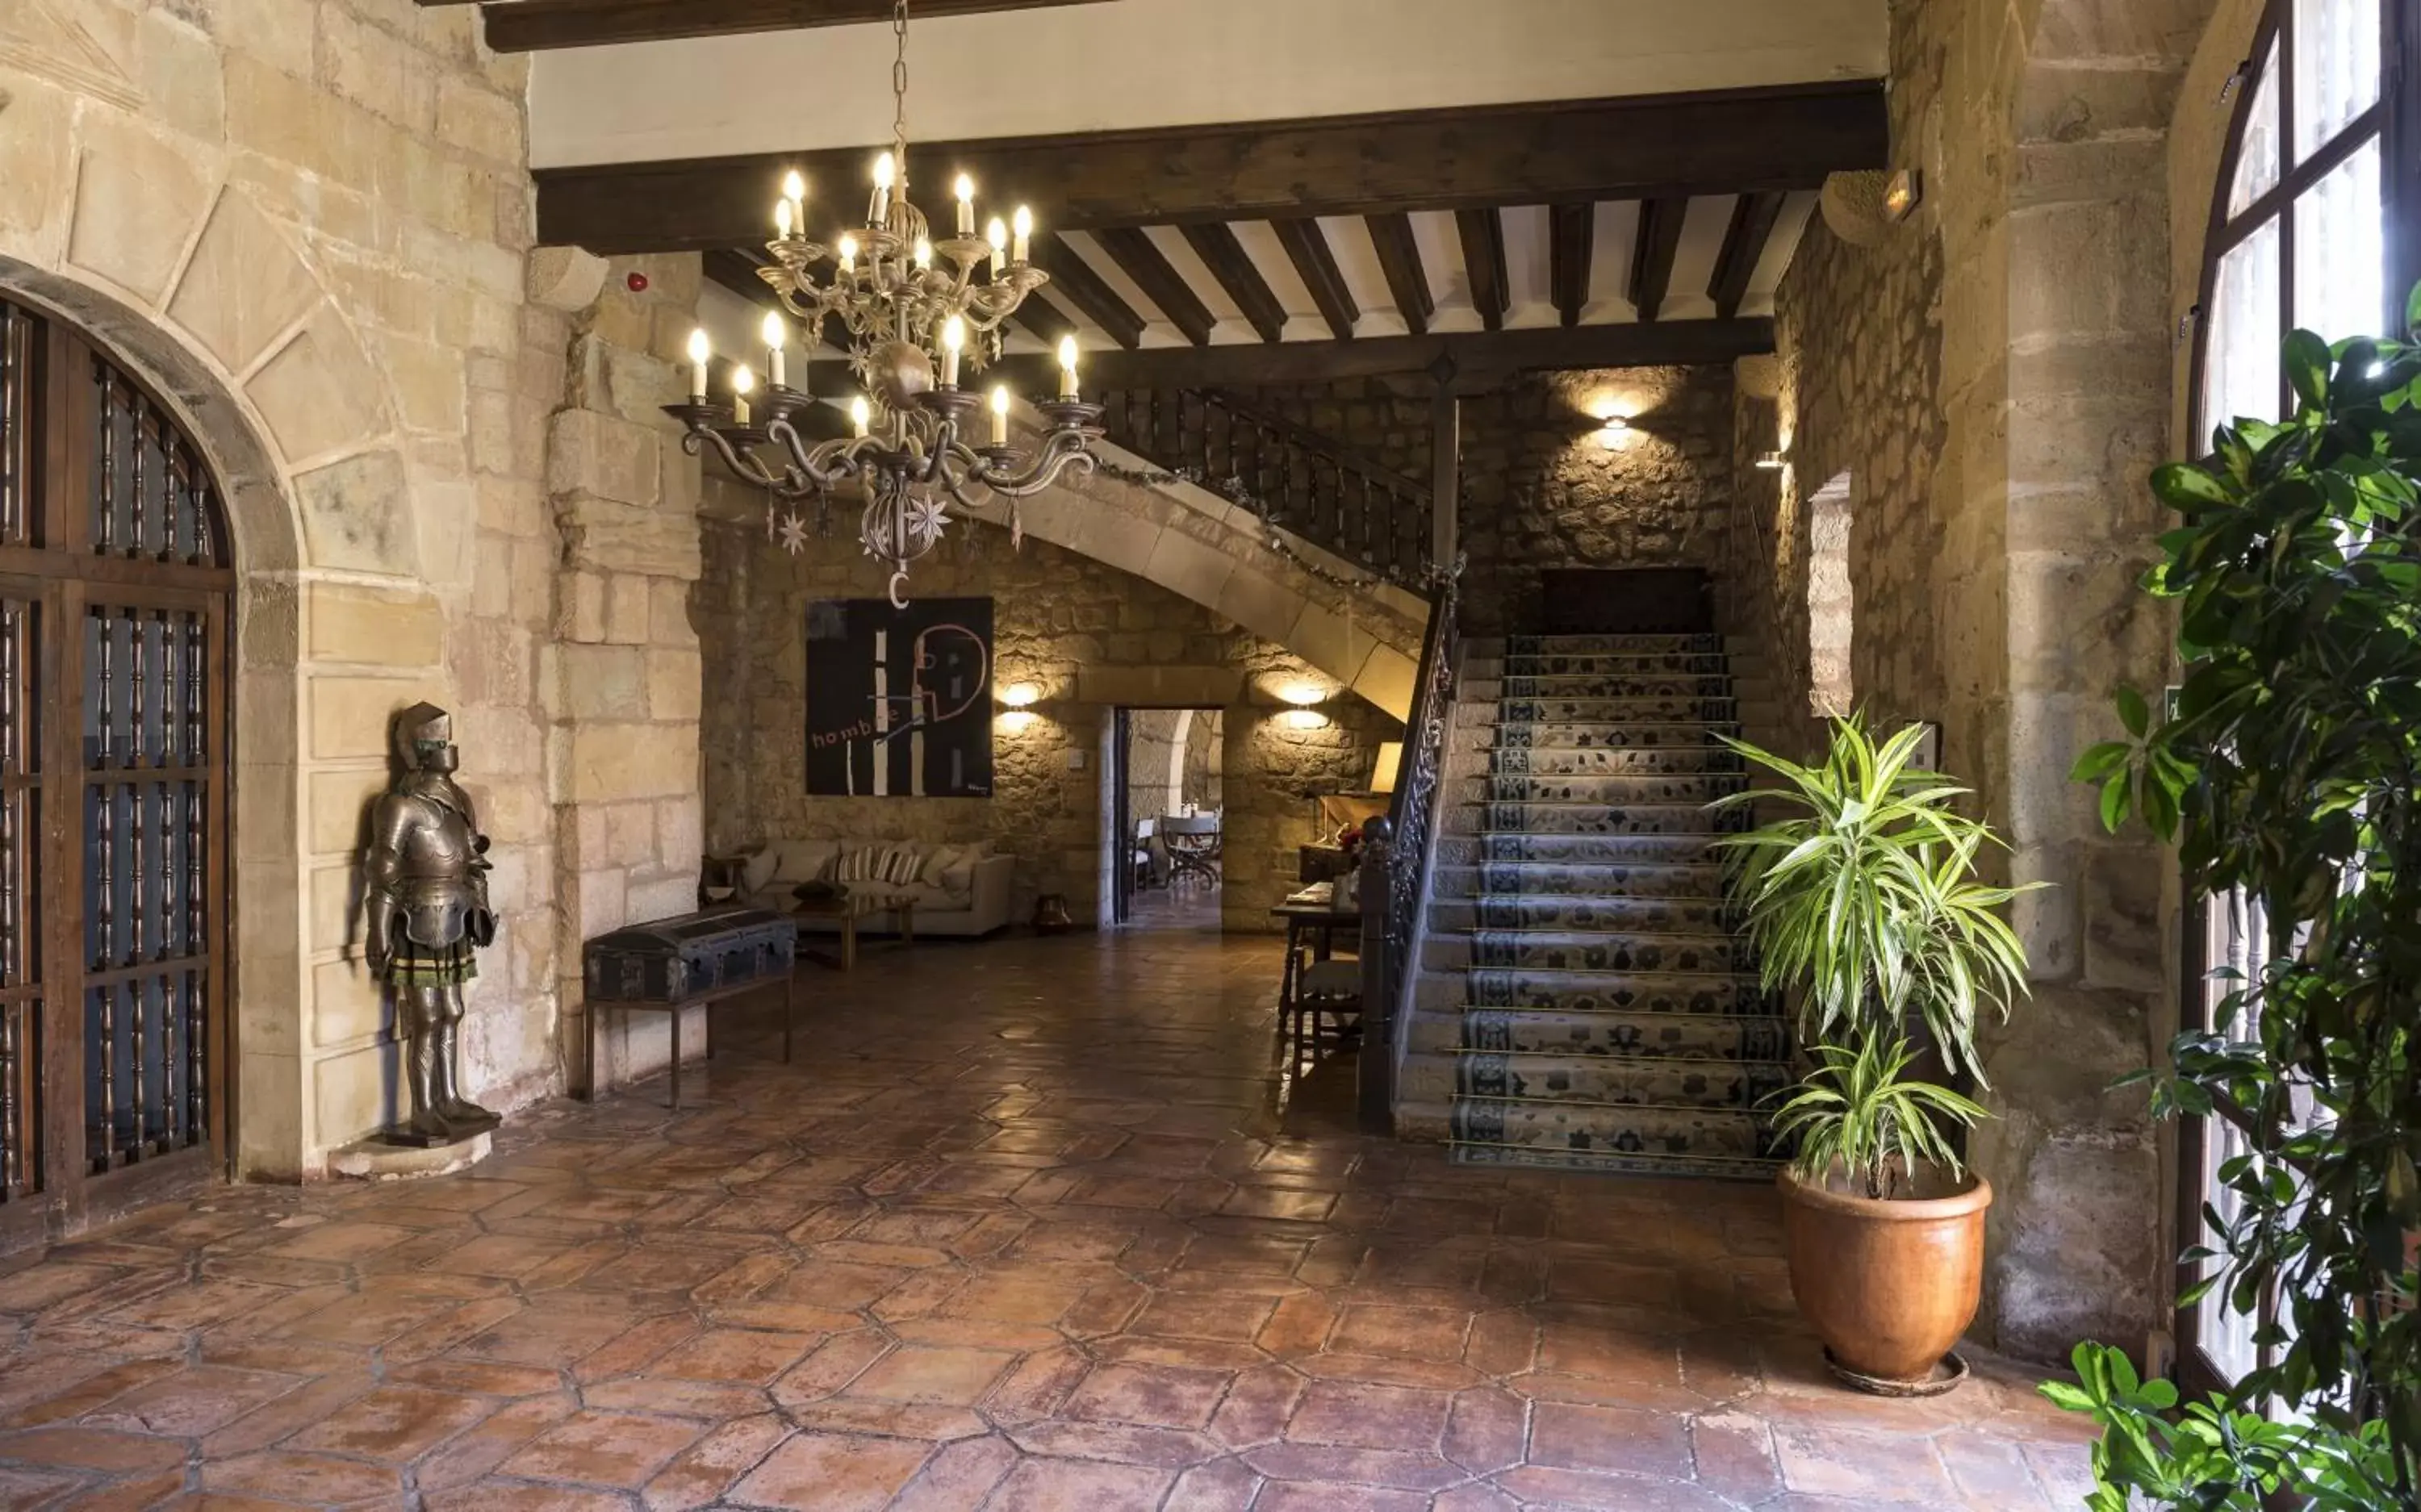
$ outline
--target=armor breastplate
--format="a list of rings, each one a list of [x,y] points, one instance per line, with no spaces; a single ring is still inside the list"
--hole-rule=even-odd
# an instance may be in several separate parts
[[[396,841],[394,872],[388,892],[408,940],[423,947],[454,946],[466,936],[468,915],[485,907],[471,824],[460,811],[424,793],[405,795],[410,818]]]

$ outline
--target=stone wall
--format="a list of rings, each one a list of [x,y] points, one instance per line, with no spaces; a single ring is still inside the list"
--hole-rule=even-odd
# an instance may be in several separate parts
[[[1721,561],[1733,484],[1731,374],[1726,367],[1629,368],[1521,374],[1461,399],[1460,543],[1468,561],[1463,589],[1465,624],[1479,633],[1494,633],[1536,621],[1539,569],[1689,565],[1714,567]],[[1321,432],[1426,487],[1432,475],[1429,380],[1406,377],[1248,391],[1251,403]],[[1623,414],[1633,426],[1622,450],[1608,450],[1598,439],[1603,415]]]
[[[1779,444],[1790,469],[1743,491],[1753,529],[1737,533],[1734,575],[1773,636],[1784,699],[1804,698],[1811,496],[1843,472],[1851,476],[1851,663],[1858,700],[1881,720],[1939,719],[1947,768],[1976,787],[1977,807],[2009,838],[2008,876],[2049,883],[2012,911],[2032,962],[2033,997],[1980,1037],[1996,1120],[1977,1132],[1971,1154],[1995,1185],[1982,1332],[2011,1350],[2051,1357],[2086,1334],[2135,1347],[2166,1327],[2165,1171],[2141,1094],[2107,1090],[2166,1039],[2175,993],[2162,905],[2168,858],[2137,836],[2101,836],[2086,793],[2065,780],[2076,752],[2109,732],[2108,695],[2120,681],[2156,687],[2167,669],[2166,623],[2133,586],[2158,527],[2141,479],[2163,452],[2170,400],[2168,198],[2163,156],[2180,73],[2211,0],[2010,7],[1987,0],[1903,0],[1893,7],[1894,164],[1922,170],[1927,196],[1911,221],[1862,230],[1856,245],[1813,224],[1778,294],[1773,411],[1746,392],[1734,419],[1742,455]]]
[[[394,1033],[359,958],[353,868],[366,802],[385,784],[389,714],[425,697],[455,710],[465,781],[495,842],[492,893],[504,920],[471,995],[465,1047],[467,1089],[507,1110],[557,1088],[553,839],[536,662],[548,628],[556,543],[544,495],[545,415],[561,393],[566,322],[525,293],[533,218],[523,144],[526,60],[486,54],[472,11],[392,0],[81,0],[0,9],[0,286],[70,314],[166,393],[212,460],[230,499],[238,562],[240,926],[236,1052],[242,1171],[301,1177],[394,1113]]]
[[[1063,893],[1078,920],[1099,917],[1106,823],[1100,769],[1110,713],[1116,706],[1215,708],[1223,710],[1222,796],[1229,812],[1224,898],[1230,928],[1267,928],[1266,910],[1294,885],[1294,847],[1310,837],[1306,787],[1360,787],[1382,739],[1396,739],[1399,725],[1297,656],[1254,636],[1209,609],[1140,578],[1030,537],[1015,553],[996,527],[973,526],[974,558],[953,544],[914,566],[908,591],[920,596],[983,595],[994,599],[995,690],[1031,683],[1040,695],[1031,709],[1003,715],[994,727],[994,792],[991,800],[812,797],[804,792],[804,611],[812,599],[879,597],[885,578],[845,535],[818,540],[797,558],[767,542],[752,499],[711,486],[711,513],[741,516],[711,523],[692,611],[702,638],[707,684],[720,691],[704,711],[707,841],[713,853],[728,853],[777,836],[885,837],[965,843],[988,838],[1015,858],[1020,918],[1039,892]],[[1300,730],[1285,694],[1308,687],[1322,694],[1320,728]]]
[[[563,553],[554,587],[554,638],[540,667],[548,712],[550,791],[556,819],[557,990],[566,1009],[564,1056],[568,1084],[588,1087],[582,942],[632,922],[687,912],[695,907],[704,834],[699,732],[703,686],[697,634],[690,620],[690,585],[700,576],[700,463],[680,449],[679,429],[660,407],[687,397],[683,349],[695,319],[700,267],[695,256],[617,260],[605,269],[601,291],[575,313],[561,403],[549,419],[547,489]],[[667,1065],[673,1038],[669,1015],[610,1013],[594,1024],[598,1085],[608,1085]],[[702,1030],[703,1007],[690,1018]]]

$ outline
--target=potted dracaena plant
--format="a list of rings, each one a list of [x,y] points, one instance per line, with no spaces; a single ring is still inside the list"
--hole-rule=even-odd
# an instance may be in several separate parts
[[[1775,1135],[1797,1149],[1778,1179],[1785,1199],[1788,1263],[1797,1304],[1824,1342],[1835,1373],[1860,1388],[1903,1395],[1949,1388],[1963,1373],[1945,1359],[1973,1318],[1980,1297],[1984,1221],[1992,1190],[1962,1166],[1957,1134],[1988,1115],[1974,1099],[1918,1073],[1928,1064],[1984,1084],[1974,1040],[1977,1022],[2026,990],[2024,952],[2002,912],[2016,891],[1980,879],[1976,861],[1997,837],[1954,805],[1967,790],[1913,763],[1923,728],[1912,725],[1878,743],[1855,716],[1835,721],[1824,762],[1805,767],[1741,741],[1730,742],[1744,757],[1783,779],[1779,787],[1726,796],[1720,805],[1778,805],[1787,816],[1721,842],[1733,855],[1730,897],[1758,952],[1765,990],[1795,997],[1812,1070],[1781,1099]]]

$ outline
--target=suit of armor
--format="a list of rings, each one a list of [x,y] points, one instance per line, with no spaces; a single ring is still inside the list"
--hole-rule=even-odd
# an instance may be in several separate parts
[[[446,712],[423,703],[398,716],[395,739],[401,773],[374,805],[365,860],[367,964],[393,990],[408,1040],[405,1072],[414,1110],[397,1132],[417,1143],[445,1143],[493,1128],[501,1120],[460,1093],[458,1034],[463,1014],[462,985],[476,975],[474,948],[492,942],[495,925],[487,892],[486,837],[478,834],[471,800],[451,778],[458,761]]]

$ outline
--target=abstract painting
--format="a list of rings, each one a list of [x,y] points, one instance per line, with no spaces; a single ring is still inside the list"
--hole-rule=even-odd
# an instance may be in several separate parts
[[[808,603],[805,618],[805,787],[810,796],[989,797],[992,787],[993,601],[989,598],[925,599],[896,609],[884,599],[820,600]]]

